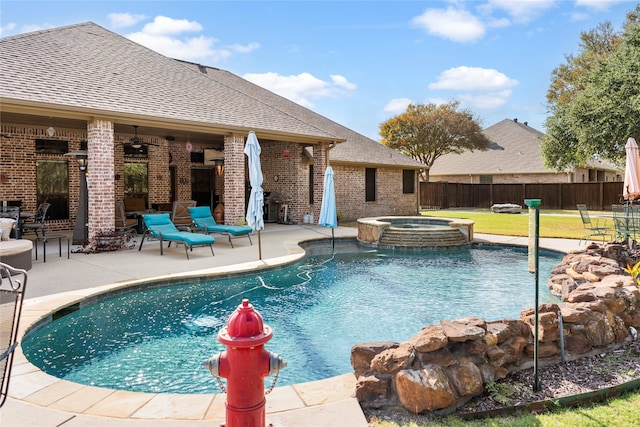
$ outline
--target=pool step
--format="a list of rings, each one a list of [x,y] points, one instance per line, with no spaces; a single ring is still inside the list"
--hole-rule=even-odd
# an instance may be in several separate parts
[[[443,228],[423,230],[417,229],[411,229],[385,228],[379,242],[380,247],[420,248],[431,247],[450,247],[467,245],[468,243],[464,234],[458,228]]]

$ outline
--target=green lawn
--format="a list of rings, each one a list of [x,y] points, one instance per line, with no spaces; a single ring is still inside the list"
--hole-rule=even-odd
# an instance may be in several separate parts
[[[422,215],[427,216],[444,217],[474,220],[474,232],[492,234],[518,236],[529,236],[529,220],[528,209],[524,208],[522,214],[501,214],[493,213],[488,209],[474,209],[464,210],[458,209],[421,211]],[[578,211],[540,210],[540,237],[565,238],[579,239],[587,233],[582,224]],[[603,212],[590,212],[593,222],[598,221],[597,215],[604,214]],[[611,220],[599,219],[600,224],[606,222],[607,226],[612,227]]]
[[[600,404],[568,409],[559,409],[551,412],[540,414],[523,414],[515,416],[499,417],[466,421],[454,416],[439,419],[427,420],[423,422],[404,424],[403,427],[482,427],[486,426],[505,427],[553,427],[560,426],[583,427],[602,427],[606,426],[627,427],[638,426],[640,418],[640,393],[628,393]],[[373,421],[371,427],[397,427],[398,424],[387,421]]]

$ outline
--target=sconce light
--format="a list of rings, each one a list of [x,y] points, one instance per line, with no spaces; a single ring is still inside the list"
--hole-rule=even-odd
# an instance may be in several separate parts
[[[289,158],[290,156],[290,151],[288,150],[284,150],[283,153],[283,157],[285,158]]]
[[[224,172],[224,160],[220,159],[216,159],[214,162],[216,172],[218,176],[222,176]]]

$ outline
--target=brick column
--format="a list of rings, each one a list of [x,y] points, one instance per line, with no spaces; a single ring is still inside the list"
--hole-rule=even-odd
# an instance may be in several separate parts
[[[314,216],[314,223],[317,224],[319,218],[322,201],[324,185],[324,175],[327,165],[328,167],[329,143],[321,143],[321,144],[314,146],[313,153],[314,160],[313,175],[313,195],[314,202],[313,206]]]
[[[113,231],[115,227],[115,208],[114,161],[114,131],[113,122],[95,119],[87,124],[88,142],[87,146],[88,156],[87,176],[88,198],[88,236],[90,242],[97,233]]]
[[[245,196],[245,183],[246,177],[244,147],[246,135],[237,134],[233,134],[224,138],[224,160],[225,164],[224,175],[224,190],[225,224],[231,225],[240,219],[244,219],[246,215]]]

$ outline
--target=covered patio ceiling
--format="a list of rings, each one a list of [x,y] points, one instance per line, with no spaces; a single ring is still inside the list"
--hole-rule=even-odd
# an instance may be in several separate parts
[[[210,134],[180,129],[174,129],[144,125],[142,120],[138,121],[134,118],[126,120],[128,122],[115,122],[114,129],[115,134],[122,135],[134,135],[134,125],[138,125],[138,134],[147,137],[156,137],[162,139],[166,139],[171,143],[183,143],[188,140],[195,144],[206,144],[219,147],[224,145],[224,134]],[[81,129],[86,131],[87,126],[85,120],[14,113],[3,112],[0,119],[3,124],[12,123],[47,127],[60,128]]]

